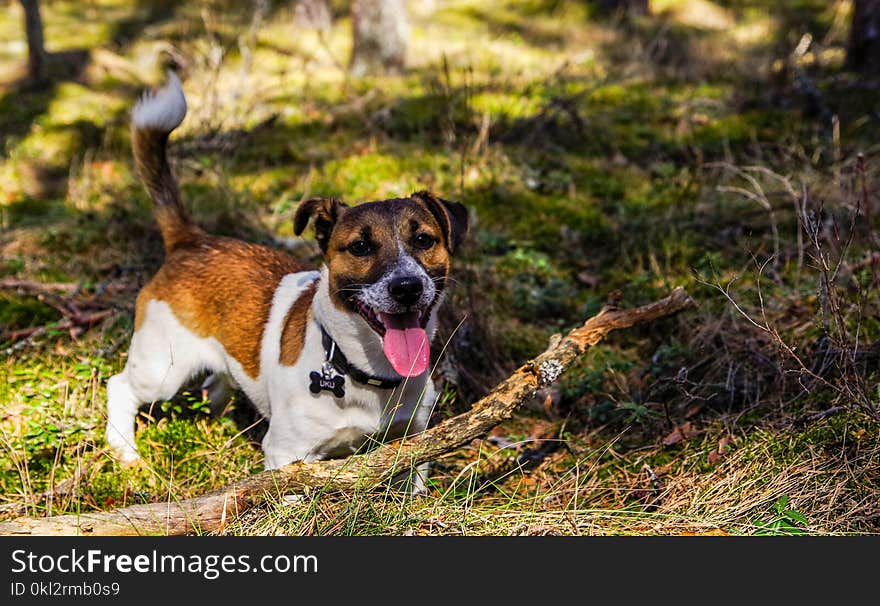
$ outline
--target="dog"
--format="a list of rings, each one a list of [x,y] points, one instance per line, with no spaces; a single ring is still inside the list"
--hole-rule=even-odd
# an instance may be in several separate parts
[[[279,250],[230,238],[210,235],[194,224],[186,211],[165,150],[170,133],[182,123],[188,109],[179,78],[171,71],[163,89],[144,95],[132,112],[132,146],[137,170],[149,193],[165,247],[164,264],[137,296],[133,335],[124,369],[107,381],[107,442],[122,464],[137,462],[140,456],[135,444],[135,419],[140,405],[173,397],[185,382],[204,371],[233,379],[270,424],[262,444],[267,470],[293,462],[349,456],[370,441],[387,441],[425,430],[437,396],[430,372],[430,343],[437,329],[437,313],[446,293],[452,255],[461,244],[469,226],[466,207],[423,190],[406,197],[349,205],[331,197],[303,201],[294,215],[294,234],[301,235],[311,223],[324,260],[319,269],[310,269]],[[424,486],[421,471],[415,481]]]

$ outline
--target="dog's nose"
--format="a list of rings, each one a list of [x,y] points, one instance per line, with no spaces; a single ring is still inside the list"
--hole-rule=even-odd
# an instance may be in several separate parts
[[[405,276],[392,279],[388,286],[391,297],[400,304],[408,307],[413,305],[418,301],[422,294],[424,287],[420,278],[412,276]]]

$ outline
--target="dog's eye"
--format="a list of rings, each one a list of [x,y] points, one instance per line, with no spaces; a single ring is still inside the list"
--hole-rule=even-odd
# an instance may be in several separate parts
[[[354,256],[359,257],[367,256],[373,252],[373,246],[365,240],[357,240],[347,246],[348,252]]]
[[[425,233],[420,233],[415,236],[413,242],[414,246],[419,249],[426,250],[431,248],[435,243],[435,239],[431,236]]]

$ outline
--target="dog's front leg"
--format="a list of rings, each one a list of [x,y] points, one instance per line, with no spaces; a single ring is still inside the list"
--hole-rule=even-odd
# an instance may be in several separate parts
[[[438,397],[435,388],[429,380],[417,404],[409,409],[405,407],[395,415],[392,424],[392,437],[396,438],[421,433],[426,429]],[[408,470],[396,475],[392,482],[401,490],[415,496],[427,494],[426,482],[430,474],[431,462],[424,462]],[[404,413],[406,409],[411,410],[409,414]]]
[[[266,469],[276,469],[295,461],[307,460],[312,444],[307,437],[297,430],[295,420],[286,415],[273,413],[268,430],[262,442],[262,448],[264,453]]]
[[[430,462],[423,462],[415,467],[410,474],[407,488],[411,495],[416,496],[427,494],[426,482],[429,476],[431,464]],[[413,429],[417,432],[423,432],[427,427],[436,398],[433,389],[429,389],[423,399],[423,403],[417,407],[413,422]]]
[[[140,459],[135,442],[135,421],[138,411],[140,401],[135,395],[129,383],[127,375],[123,372],[110,378],[107,384],[107,423],[105,433],[106,439],[111,449],[121,462],[126,465],[134,463]]]

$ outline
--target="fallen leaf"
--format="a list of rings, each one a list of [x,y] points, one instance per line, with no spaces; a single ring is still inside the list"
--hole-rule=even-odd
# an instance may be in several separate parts
[[[624,166],[628,164],[629,160],[620,151],[616,151],[614,155],[611,158],[611,163],[617,166]]]
[[[686,411],[684,415],[684,419],[691,419],[702,411],[703,407],[703,403],[697,403],[689,406]]]
[[[682,425],[676,425],[671,433],[666,436],[663,440],[663,446],[671,446],[676,444],[689,437],[692,432],[692,426],[690,422],[687,422]]]
[[[561,401],[561,393],[559,389],[554,387],[549,387],[538,390],[538,395],[539,397],[543,396],[543,409],[546,415],[551,418],[557,418],[559,415],[559,405]]]
[[[576,277],[577,281],[586,286],[593,288],[597,286],[601,282],[601,278],[597,275],[585,270],[577,273]]]
[[[708,463],[712,465],[717,465],[726,453],[731,442],[731,439],[728,435],[718,440],[717,449],[710,452],[707,458]]]
[[[531,424],[529,434],[530,438],[538,440],[550,439],[557,437],[559,429],[559,424],[551,420],[545,420],[535,419]]]

